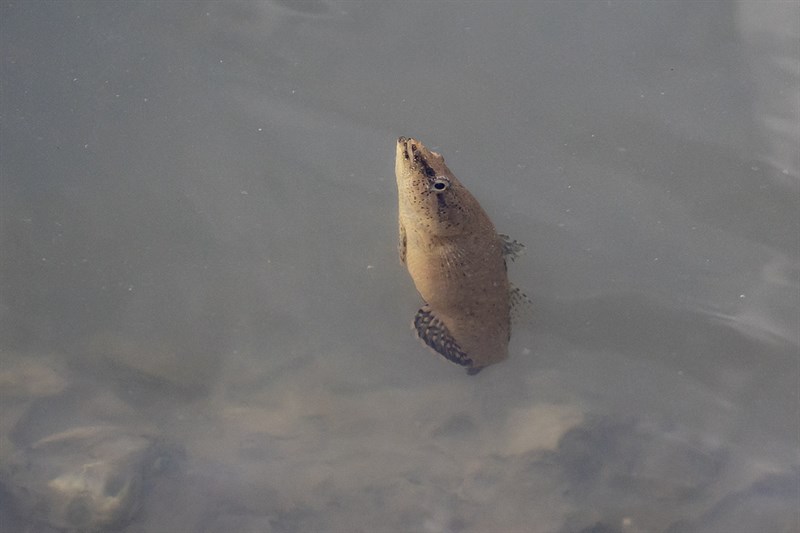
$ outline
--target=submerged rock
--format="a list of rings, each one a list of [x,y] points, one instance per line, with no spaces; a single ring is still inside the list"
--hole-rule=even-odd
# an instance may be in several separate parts
[[[70,384],[62,364],[55,357],[27,355],[0,351],[0,465],[6,464],[10,455],[15,451],[11,436],[19,421],[25,418],[29,413],[32,405],[43,399],[55,397],[62,394]]]
[[[130,521],[141,507],[143,488],[148,477],[163,471],[171,463],[176,451],[151,435],[138,433],[114,426],[86,426],[72,429],[43,438],[28,448],[15,454],[0,475],[4,491],[12,497],[14,508],[23,520],[39,522],[61,530],[72,531],[94,531],[118,529]]]
[[[81,360],[89,369],[118,384],[126,391],[132,389],[143,390],[150,394],[186,397],[192,397],[205,394],[216,381],[220,366],[220,353],[210,342],[203,344],[198,340],[195,345],[191,343],[185,344],[158,337],[143,339],[132,338],[121,334],[105,333],[96,335],[87,345]]]
[[[0,360],[4,364],[0,372],[0,397],[5,401],[18,401],[31,400],[60,394],[67,387],[67,381],[62,372],[57,371],[53,367],[61,367],[50,358],[15,356],[17,357],[3,356]]]

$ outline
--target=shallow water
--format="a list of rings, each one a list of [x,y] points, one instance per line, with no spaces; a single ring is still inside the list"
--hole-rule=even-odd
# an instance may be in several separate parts
[[[109,526],[126,531],[521,531],[566,532],[796,531],[800,529],[800,353],[800,160],[800,9],[796,2],[633,3],[629,2],[270,2],[3,2],[0,233],[0,461],[11,465],[44,438],[75,428],[105,426],[170,443],[175,468],[158,469],[143,480],[138,512]],[[409,134],[442,153],[455,174],[479,198],[499,229],[526,244],[526,253],[510,266],[511,279],[532,297],[533,313],[514,328],[510,360],[471,377],[416,342],[408,326],[420,302],[396,252],[394,140]],[[52,531],[52,520],[5,497],[24,476],[3,474],[0,530]]]

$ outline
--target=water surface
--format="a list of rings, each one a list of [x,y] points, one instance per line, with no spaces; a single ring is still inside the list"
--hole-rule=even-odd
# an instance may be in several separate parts
[[[795,531],[800,529],[799,271],[800,13],[797,2],[381,2],[276,0],[260,2],[2,2],[0,342],[3,461],[51,434],[93,424],[155,433],[185,451],[176,468],[147,482],[140,512],[120,526],[125,531],[728,531]],[[420,302],[396,252],[394,140],[412,135],[443,154],[454,173],[478,197],[501,231],[526,244],[526,254],[511,265],[511,277],[533,300],[533,313],[514,329],[510,360],[471,377],[416,342],[408,326]],[[7,530],[51,531],[38,514],[21,511],[1,499],[0,524]]]

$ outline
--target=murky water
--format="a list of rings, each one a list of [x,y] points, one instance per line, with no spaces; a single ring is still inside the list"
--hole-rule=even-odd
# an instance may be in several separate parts
[[[0,233],[0,529],[7,531],[104,530],[143,531],[282,531],[790,532],[800,530],[800,337],[800,161],[800,9],[797,2],[359,2],[274,0],[263,2],[3,2]],[[455,174],[481,201],[499,230],[526,244],[526,254],[510,266],[511,278],[533,299],[533,311],[514,329],[510,359],[473,377],[423,348],[408,328],[420,301],[397,256],[393,141],[410,134],[442,153]]]

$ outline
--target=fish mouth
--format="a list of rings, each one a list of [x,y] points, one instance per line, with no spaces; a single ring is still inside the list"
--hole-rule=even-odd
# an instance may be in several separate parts
[[[415,139],[408,137],[400,136],[397,142],[397,151],[396,168],[403,168],[413,173],[419,173],[425,179],[431,180],[436,176],[437,170],[431,164],[443,162],[440,156],[426,148],[422,143]]]
[[[404,160],[409,161],[415,160],[419,157],[418,152],[418,145],[419,143],[412,138],[402,136],[397,139],[398,151],[398,155],[402,156]]]
[[[408,167],[418,168],[430,176],[432,172],[426,158],[426,153],[427,149],[418,141],[409,137],[402,136],[398,138],[397,147],[398,162],[402,159]]]

